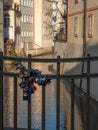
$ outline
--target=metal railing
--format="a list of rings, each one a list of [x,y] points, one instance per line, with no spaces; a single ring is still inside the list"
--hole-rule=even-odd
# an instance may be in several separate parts
[[[87,79],[87,101],[86,106],[87,110],[86,123],[86,130],[90,130],[90,78],[98,78],[98,73],[90,73],[90,62],[93,61],[98,61],[98,57],[90,57],[89,53],[88,56],[84,58],[63,58],[63,59],[58,56],[57,58],[51,59],[53,58],[43,59],[33,58],[29,55],[28,54],[28,58],[13,57],[3,56],[2,52],[0,55],[0,63],[1,67],[0,76],[0,130],[3,130],[3,95],[3,76],[12,76],[14,79],[14,128],[12,129],[17,130],[18,130],[17,125],[17,90],[17,77],[20,75],[17,73],[11,72],[7,72],[3,71],[3,62],[4,60],[19,61],[24,62],[28,62],[28,69],[32,68],[31,67],[31,63],[34,62],[49,62],[56,63],[57,65],[57,74],[41,75],[42,77],[46,76],[48,78],[52,78],[57,80],[56,99],[56,130],[60,130],[60,79],[71,79],[71,130],[74,130],[74,103],[75,97],[74,99],[75,89],[75,79],[79,79],[83,78]],[[72,75],[60,74],[60,63],[63,62],[65,63],[70,62],[81,62],[83,61],[87,62],[87,73],[79,74]],[[42,90],[42,130],[45,130],[45,88],[43,85]],[[29,95],[28,106],[28,130],[31,130],[31,98]]]

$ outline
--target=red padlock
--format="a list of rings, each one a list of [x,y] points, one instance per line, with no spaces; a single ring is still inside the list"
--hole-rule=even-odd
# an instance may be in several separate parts
[[[32,90],[35,91],[38,89],[34,86],[32,86]]]

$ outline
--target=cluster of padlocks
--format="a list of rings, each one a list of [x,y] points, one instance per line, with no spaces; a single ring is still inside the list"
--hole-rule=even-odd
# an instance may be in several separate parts
[[[51,83],[51,79],[49,78],[41,78],[41,71],[36,69],[33,69],[27,70],[25,66],[22,64],[18,62],[19,63],[14,64],[16,65],[16,70],[19,70],[19,76],[22,80],[19,84],[20,87],[23,91],[23,100],[28,100],[29,95],[34,94],[35,91],[37,90],[36,85],[36,84],[40,86],[45,86],[50,83]]]

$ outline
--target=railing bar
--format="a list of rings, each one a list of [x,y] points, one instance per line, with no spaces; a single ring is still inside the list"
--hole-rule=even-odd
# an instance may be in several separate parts
[[[59,61],[62,62],[76,62],[87,61],[87,57],[83,58],[84,57],[80,58],[82,57],[78,57],[76,58],[60,58]],[[30,61],[33,62],[56,62],[59,60],[57,58],[51,59],[53,58],[31,58]],[[27,58],[14,57],[4,56],[0,56],[0,59],[7,60],[17,61],[21,60],[23,62],[27,62],[30,60]],[[90,57],[90,61],[94,61],[98,60],[98,57]]]
[[[75,80],[73,78],[72,80],[71,93],[71,130],[74,130],[74,97],[75,85]]]
[[[89,73],[91,74],[83,73],[85,74],[80,74],[66,75],[59,75],[59,78],[63,79],[62,78],[70,79],[74,78],[78,79],[83,78],[83,79],[88,77],[89,78],[98,78],[98,73]],[[1,75],[5,76],[9,76],[13,77],[14,76],[19,77],[19,73],[10,72],[6,72],[2,71],[4,72],[0,71],[0,76],[3,76]],[[43,74],[39,77],[45,77],[46,75],[47,78],[51,78],[56,79],[58,76],[54,74],[45,75]],[[37,77],[36,76],[36,78],[37,78]]]
[[[14,77],[14,130],[17,130],[17,77]]]
[[[42,85],[42,130],[45,130],[45,87],[46,86]]]
[[[3,130],[3,77],[4,76],[0,75],[0,130]],[[3,60],[0,60],[0,69],[2,73],[3,71]],[[4,53],[0,52],[0,56],[3,56],[3,54]]]
[[[28,130],[31,130],[31,95],[28,95]],[[28,70],[32,69],[31,68],[31,63],[30,58],[31,60],[31,55],[29,53],[28,57],[29,61],[28,62]]]
[[[87,81],[87,105],[86,103],[87,107],[86,105],[87,110],[86,108],[87,113],[86,124],[86,130],[90,130],[90,78],[88,76]],[[87,67],[87,72],[89,75],[90,71],[90,61],[89,57],[90,59],[90,54],[88,54],[87,58],[88,56]]]
[[[57,78],[57,83],[56,96],[56,130],[59,130],[60,128],[60,77],[59,79],[60,71],[60,63],[58,59],[57,66],[57,73],[58,77]],[[60,56],[56,57],[59,59],[60,59]]]

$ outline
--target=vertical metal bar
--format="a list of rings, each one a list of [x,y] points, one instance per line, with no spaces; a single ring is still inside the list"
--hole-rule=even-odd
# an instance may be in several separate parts
[[[31,130],[31,95],[29,95],[28,98],[28,130]],[[29,59],[28,66],[29,71],[31,68],[31,61]],[[31,55],[29,53],[28,58],[31,59]]]
[[[0,130],[3,130],[3,76],[4,75],[0,76]],[[0,60],[0,70],[3,71],[3,60]],[[3,53],[1,51],[0,54],[1,58],[3,55]]]
[[[42,89],[42,130],[45,130],[45,86],[43,84]]]
[[[14,77],[14,130],[17,130],[17,77]]]
[[[71,130],[74,130],[74,95],[75,87],[74,89],[75,85],[75,81],[76,80],[72,79],[72,83],[71,92]]]
[[[60,56],[57,56],[57,83],[56,96],[56,130],[59,130],[60,128],[60,77],[59,79],[60,73],[60,60],[59,62]]]
[[[90,130],[90,79],[91,78],[87,77],[87,103],[86,108],[87,112],[85,113],[87,113],[86,124],[86,130]],[[87,57],[88,57],[87,64],[87,74],[90,74],[90,61],[89,57],[90,59],[90,54],[88,54]]]

